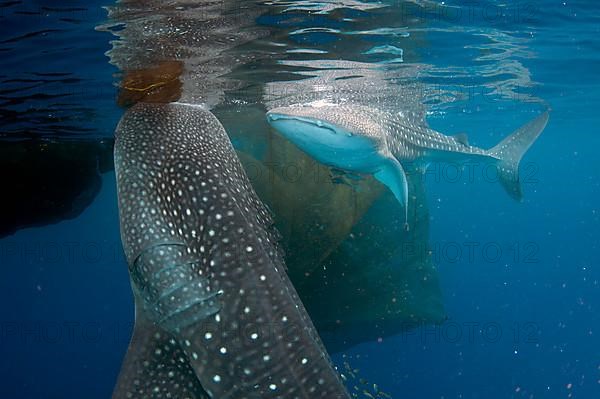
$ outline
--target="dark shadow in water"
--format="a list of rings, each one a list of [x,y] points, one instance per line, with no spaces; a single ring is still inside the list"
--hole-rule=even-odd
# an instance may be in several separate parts
[[[101,174],[113,169],[113,140],[85,141],[50,141],[38,139],[0,142],[0,177],[5,188],[0,198],[0,238],[9,235],[23,228],[46,225],[77,217],[91,203],[101,189]]]
[[[274,213],[275,224],[280,234],[289,276],[328,350],[332,352],[342,351],[359,344],[398,334],[422,325],[442,323],[446,317],[438,276],[429,248],[429,215],[423,181],[416,173],[409,173],[409,217],[410,231],[404,231],[404,211],[392,194],[371,176],[356,177],[331,175],[330,169],[318,163],[269,129],[262,109],[250,106],[239,108],[219,108],[214,109],[238,149],[238,155],[259,197]]]
[[[241,114],[234,109],[218,112],[234,141],[246,150],[238,154],[261,199],[274,210],[277,227],[281,234],[289,274],[329,350],[338,351],[359,343],[399,333],[423,324],[443,322],[444,313],[437,275],[431,260],[427,255],[428,214],[422,185],[412,181],[411,220],[412,229],[409,235],[403,231],[402,214],[395,200],[380,184],[369,177],[354,181],[350,177],[331,176],[327,168],[319,165],[276,135],[272,135],[264,119],[264,111],[247,107]],[[101,187],[101,174],[113,169],[113,141],[52,141],[33,139],[21,141],[0,141],[0,167],[6,190],[0,201],[3,211],[0,217],[0,238],[23,228],[46,225],[77,217],[95,198]],[[259,160],[254,156],[256,145],[269,148]],[[251,147],[243,145],[249,141],[255,141]],[[402,245],[409,243],[409,252]],[[248,126],[255,129],[249,135]]]

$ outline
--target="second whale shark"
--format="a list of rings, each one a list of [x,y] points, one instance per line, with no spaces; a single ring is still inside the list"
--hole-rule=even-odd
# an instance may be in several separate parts
[[[371,174],[390,189],[408,214],[408,189],[406,165],[410,164],[418,170],[425,170],[430,162],[463,162],[478,160],[496,165],[499,181],[511,197],[520,200],[522,196],[518,170],[521,158],[541,133],[546,125],[549,116],[547,111],[518,129],[492,148],[488,150],[469,145],[465,135],[448,136],[428,128],[416,112],[390,112],[363,105],[330,103],[326,101],[314,101],[309,103],[273,108],[267,114],[267,120],[280,133],[309,155],[326,165],[352,172]]]

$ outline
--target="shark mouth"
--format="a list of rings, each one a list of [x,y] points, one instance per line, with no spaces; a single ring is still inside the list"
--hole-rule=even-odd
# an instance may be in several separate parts
[[[337,126],[319,119],[315,118],[296,116],[287,114],[279,113],[267,113],[267,119],[269,123],[274,124],[278,122],[294,121],[298,122],[322,129],[328,131],[333,134],[339,134],[343,131],[346,135],[351,136],[352,134]]]

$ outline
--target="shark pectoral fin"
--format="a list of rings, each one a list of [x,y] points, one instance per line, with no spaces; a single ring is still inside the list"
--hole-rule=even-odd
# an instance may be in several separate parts
[[[408,223],[408,186],[406,174],[400,162],[392,156],[389,156],[386,160],[374,174],[374,177],[389,188],[405,210],[405,222]]]
[[[199,260],[190,255],[185,245],[178,243],[165,243],[148,248],[134,261],[131,271],[131,276],[140,295],[149,318],[160,327],[172,333],[176,333],[180,329],[196,323],[216,314],[220,310],[219,291],[214,289],[211,285],[211,281],[206,277],[209,273],[208,269],[204,268]]]
[[[191,365],[187,362],[175,361],[177,359],[186,359],[185,353],[172,335],[149,320],[141,309],[137,309],[133,335],[127,352],[111,399],[156,399],[168,397],[177,398],[208,399],[209,397],[201,385]]]

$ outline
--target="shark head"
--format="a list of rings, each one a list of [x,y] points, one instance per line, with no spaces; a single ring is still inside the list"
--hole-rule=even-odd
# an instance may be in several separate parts
[[[275,108],[267,113],[267,120],[273,128],[303,151],[321,163],[342,169],[361,172],[371,171],[376,167],[380,152],[384,147],[384,135],[373,114],[363,107],[350,107],[324,102],[315,102],[304,105],[297,105]]]
[[[405,208],[408,201],[408,184],[403,167],[392,154],[387,145],[388,133],[383,122],[384,118],[377,110],[367,107],[355,105],[340,105],[323,102],[316,102],[304,105],[297,105],[275,108],[267,112],[267,119],[273,128],[307,154],[323,164],[348,171],[371,174],[390,189],[396,198]]]

